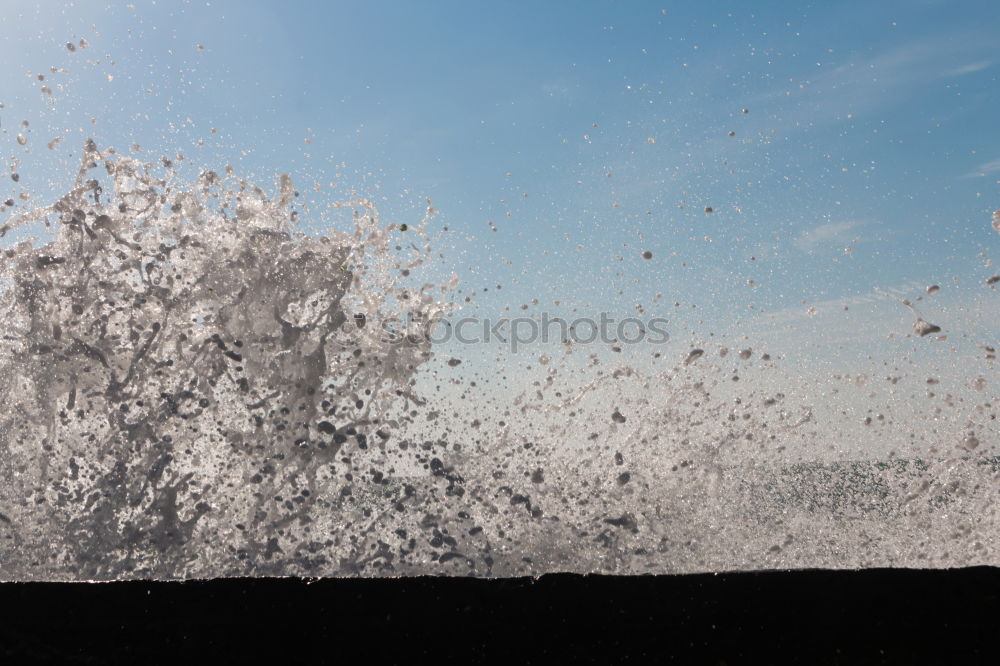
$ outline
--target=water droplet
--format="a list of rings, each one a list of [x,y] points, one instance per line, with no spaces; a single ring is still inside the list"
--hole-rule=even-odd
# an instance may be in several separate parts
[[[918,335],[922,337],[932,333],[940,332],[942,328],[927,322],[921,318],[918,318],[913,327],[914,332]]]
[[[689,365],[694,362],[704,354],[704,349],[692,349],[689,353],[684,362],[684,365]]]

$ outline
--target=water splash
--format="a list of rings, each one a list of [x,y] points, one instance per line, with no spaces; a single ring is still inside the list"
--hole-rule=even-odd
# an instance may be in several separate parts
[[[419,248],[407,258],[392,250],[392,228],[382,224],[372,203],[363,199],[340,204],[353,210],[353,230],[311,236],[295,232],[295,191],[288,176],[280,176],[273,199],[254,184],[204,171],[191,186],[179,182],[173,163],[148,164],[87,143],[74,187],[55,204],[26,213],[0,227],[0,233],[43,220],[56,223],[55,239],[40,246],[25,240],[6,250],[0,268],[3,302],[0,394],[10,409],[3,415],[5,500],[26,507],[20,522],[56,529],[61,538],[60,564],[75,575],[100,578],[125,574],[164,576],[183,575],[192,559],[248,561],[259,567],[272,558],[276,535],[349,497],[350,484],[332,480],[356,468],[348,460],[383,445],[391,430],[410,418],[411,378],[431,356],[429,341],[417,334],[395,344],[347,312],[363,311],[377,320],[389,317],[401,301],[418,328],[443,305],[433,298],[434,284],[412,291],[391,275],[426,259]],[[422,235],[426,221],[410,233]],[[300,526],[305,541],[311,529]]]
[[[439,354],[428,334],[450,304],[455,279],[415,285],[413,274],[435,254],[427,229],[434,208],[415,226],[384,223],[371,200],[353,199],[332,208],[352,213],[349,224],[312,235],[298,231],[298,194],[289,176],[280,176],[272,193],[231,173],[205,171],[187,183],[174,161],[143,162],[87,142],[73,188],[53,204],[20,214],[0,227],[0,235],[42,224],[55,225],[51,241],[20,241],[2,251],[0,398],[8,408],[0,416],[0,576],[79,579],[176,578],[247,575],[516,575],[568,570],[637,573],[805,566],[938,565],[996,560],[983,541],[999,465],[982,452],[996,434],[997,399],[965,404],[934,381],[916,380],[935,406],[918,415],[895,393],[916,387],[893,375],[878,392],[867,375],[837,377],[812,384],[748,338],[710,355],[706,339],[644,367],[579,353],[571,344],[545,354],[516,378],[510,358],[495,365]],[[880,442],[879,462],[844,459],[839,442]],[[898,459],[895,447],[925,437],[926,460]],[[841,393],[864,394],[867,413],[847,415]],[[981,378],[965,387],[980,393],[989,384]]]

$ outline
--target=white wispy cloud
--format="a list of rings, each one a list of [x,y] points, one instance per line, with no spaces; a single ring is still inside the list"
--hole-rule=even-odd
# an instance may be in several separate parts
[[[996,173],[1000,172],[1000,158],[995,159],[981,164],[965,175],[966,178],[981,177],[987,176]]]
[[[786,308],[768,313],[760,318],[760,322],[771,327],[779,327],[792,322],[801,322],[829,316],[841,317],[846,308],[891,302],[906,298],[913,298],[924,291],[925,286],[915,280],[895,285],[873,289],[869,292],[818,301],[810,301],[794,307]],[[896,309],[904,320],[909,314],[905,308],[901,307]],[[852,335],[858,332],[856,328],[851,328]],[[856,321],[850,325],[856,327]]]
[[[852,220],[850,221],[830,222],[819,225],[803,232],[796,237],[793,242],[796,247],[805,252],[812,252],[822,246],[835,243],[840,244],[849,243],[852,239],[851,232],[864,225],[862,221]]]
[[[969,63],[952,69],[944,73],[945,76],[960,76],[984,70],[992,66],[992,61],[979,61],[977,62]]]
[[[752,106],[771,107],[791,101],[799,105],[796,113],[784,106],[785,131],[832,122],[840,122],[851,113],[855,117],[876,112],[888,106],[896,105],[927,90],[928,83],[938,79],[970,74],[992,67],[996,63],[982,55],[995,47],[978,34],[953,33],[936,38],[909,42],[872,54],[858,53],[842,64],[818,69],[810,74],[761,93],[750,101]]]

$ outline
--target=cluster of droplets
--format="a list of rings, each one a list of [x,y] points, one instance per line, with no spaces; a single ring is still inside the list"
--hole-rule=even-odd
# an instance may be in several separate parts
[[[501,575],[561,570],[630,572],[715,569],[774,562],[815,564],[788,516],[821,524],[824,519],[919,516],[930,506],[980,507],[983,495],[965,487],[998,404],[982,401],[957,444],[934,451],[946,462],[894,461],[884,468],[823,454],[820,448],[846,436],[815,415],[816,386],[789,398],[777,359],[766,353],[698,342],[657,372],[580,354],[542,355],[515,383],[499,368],[466,363],[459,374],[437,366],[428,331],[447,310],[454,281],[420,283],[416,277],[432,255],[431,206],[419,225],[386,225],[370,200],[359,198],[332,206],[350,212],[350,224],[314,235],[298,231],[298,195],[289,176],[279,177],[273,196],[253,183],[207,171],[186,184],[170,158],[149,164],[87,143],[74,187],[54,204],[10,218],[0,233],[35,224],[55,225],[54,238],[44,244],[22,241],[2,251],[0,398],[10,407],[0,419],[2,502],[16,509],[18,529],[4,555],[11,567],[73,577],[427,573]],[[870,430],[906,427],[886,409],[862,416],[859,426]],[[916,317],[916,338],[940,331],[904,300]],[[449,391],[420,393],[417,381],[450,385]],[[728,552],[759,553],[742,563],[728,558]],[[947,394],[943,405],[956,411],[961,401]],[[869,390],[860,378],[848,378],[858,391]]]
[[[41,531],[20,533],[44,551],[51,529],[66,536],[58,545],[58,565],[76,576],[184,575],[205,566],[265,566],[285,538],[297,547],[317,549],[307,523],[326,508],[349,501],[357,472],[381,457],[394,431],[413,418],[412,377],[433,356],[424,334],[390,339],[364,319],[409,315],[423,327],[443,305],[436,300],[448,287],[437,285],[410,290],[389,277],[420,264],[425,247],[403,253],[368,201],[353,201],[353,227],[320,235],[295,232],[297,194],[288,176],[280,176],[275,197],[249,182],[205,171],[191,184],[182,183],[171,159],[146,164],[87,143],[74,187],[56,203],[21,214],[0,226],[0,233],[31,224],[56,225],[54,239],[39,245],[26,239],[4,250],[0,270],[4,348],[0,394],[10,409],[2,416],[4,501],[23,508],[19,519]]]

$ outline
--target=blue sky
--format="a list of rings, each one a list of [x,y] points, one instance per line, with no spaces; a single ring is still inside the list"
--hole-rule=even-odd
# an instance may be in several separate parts
[[[894,289],[912,300],[926,283],[943,285],[927,315],[956,322],[952,344],[966,334],[969,355],[1000,323],[996,294],[984,288],[1000,238],[990,227],[991,211],[1000,207],[1000,135],[997,131],[1000,13],[992,2],[685,3],[671,2],[156,2],[137,0],[134,5],[95,3],[7,3],[0,77],[0,144],[22,175],[21,186],[5,181],[5,198],[27,188],[38,202],[66,189],[84,137],[125,150],[135,142],[151,155],[184,153],[194,165],[217,169],[228,163],[265,184],[287,171],[302,190],[321,182],[317,202],[358,191],[378,199],[387,220],[415,223],[429,197],[452,232],[440,249],[484,312],[540,301],[534,312],[556,299],[583,312],[647,313],[671,318],[678,341],[718,331],[788,342],[789,352],[835,338],[848,345],[842,359],[856,359],[857,347],[904,354],[885,332],[907,333],[913,318],[898,302],[871,297],[875,289]],[[30,120],[25,148],[14,142],[22,120]],[[88,44],[71,53],[64,44],[82,39]],[[827,361],[837,356],[836,346],[824,345]],[[65,138],[51,151],[44,146],[58,135]]]

